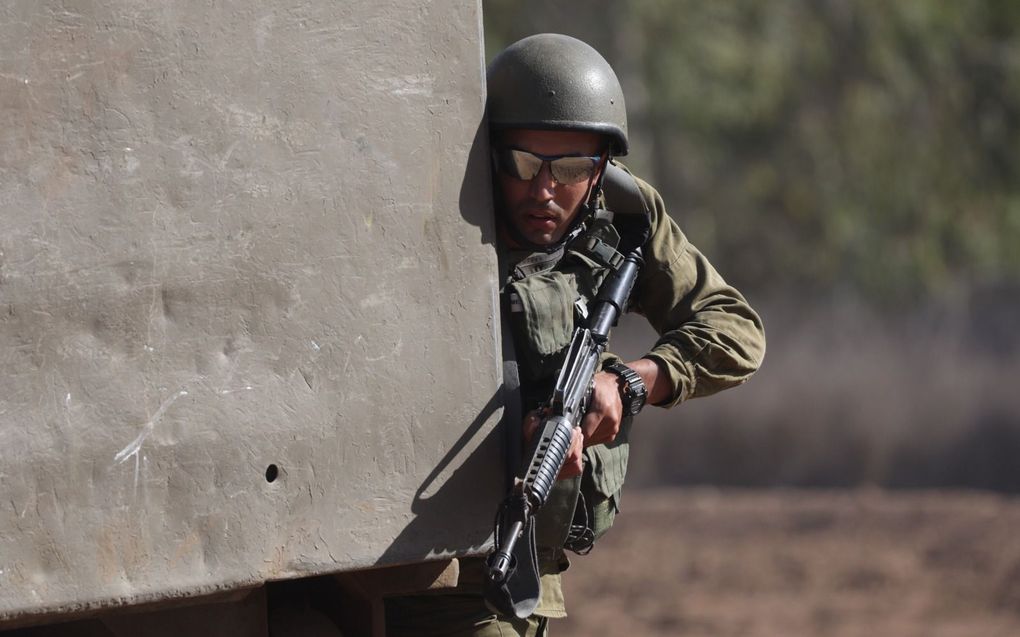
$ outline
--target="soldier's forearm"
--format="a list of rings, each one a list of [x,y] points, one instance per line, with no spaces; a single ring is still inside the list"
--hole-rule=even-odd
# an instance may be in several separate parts
[[[635,370],[642,379],[647,389],[647,395],[646,404],[658,404],[668,400],[672,396],[673,386],[661,362],[650,358],[642,358],[625,364]]]

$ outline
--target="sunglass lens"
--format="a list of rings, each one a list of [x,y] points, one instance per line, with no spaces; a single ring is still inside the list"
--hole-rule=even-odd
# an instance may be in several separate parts
[[[595,165],[591,158],[585,157],[561,157],[551,162],[551,169],[553,178],[558,182],[562,184],[574,184],[587,180],[593,175]]]
[[[533,179],[541,172],[544,161],[542,157],[519,149],[508,148],[499,150],[495,154],[499,169],[512,177],[526,181]],[[595,171],[596,161],[589,157],[582,157],[566,156],[549,160],[552,176],[555,181],[562,184],[576,184],[591,178]]]
[[[534,155],[525,151],[514,149],[509,149],[506,158],[506,167],[511,175],[519,179],[526,180],[532,180],[541,170],[543,161]]]

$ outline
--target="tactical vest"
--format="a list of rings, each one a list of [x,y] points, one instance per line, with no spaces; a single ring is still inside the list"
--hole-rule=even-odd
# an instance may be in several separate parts
[[[647,207],[632,177],[620,168],[610,165],[604,185],[605,208],[595,212],[576,236],[555,252],[511,255],[519,258],[506,280],[503,292],[506,296],[521,382],[522,405],[525,412],[535,409],[549,398],[575,327],[586,319],[588,306],[594,299],[603,280],[624,258],[617,250],[621,243],[619,226],[621,217],[642,213],[647,221]],[[585,471],[579,478],[557,481],[547,503],[540,511],[536,521],[540,561],[546,562],[559,556],[563,547],[581,553],[587,552],[595,541],[610,528],[618,511],[628,460],[628,437],[632,418],[625,415],[617,438],[609,444],[594,445],[585,449]],[[602,364],[617,359],[607,353]]]

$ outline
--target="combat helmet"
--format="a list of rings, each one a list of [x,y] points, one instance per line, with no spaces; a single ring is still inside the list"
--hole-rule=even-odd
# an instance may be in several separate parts
[[[494,58],[487,70],[487,107],[490,126],[494,131],[517,128],[591,131],[608,136],[612,141],[611,154],[618,156],[628,154],[628,144],[626,109],[622,88],[612,68],[597,51],[582,41],[564,35],[547,33],[527,37],[509,46]]]

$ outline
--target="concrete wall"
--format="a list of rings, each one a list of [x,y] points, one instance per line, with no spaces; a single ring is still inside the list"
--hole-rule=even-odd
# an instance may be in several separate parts
[[[478,2],[296,0],[239,2],[119,0],[16,0],[0,4],[0,501],[0,622],[26,615],[207,593],[284,578],[476,551],[485,543],[502,485],[497,434],[499,372],[493,237],[483,135],[478,135],[484,101]]]

